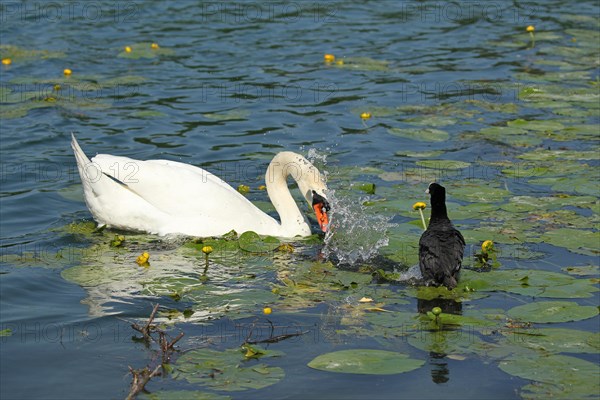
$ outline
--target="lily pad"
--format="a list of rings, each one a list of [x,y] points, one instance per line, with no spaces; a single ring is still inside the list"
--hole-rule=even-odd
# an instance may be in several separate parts
[[[158,391],[147,394],[142,396],[142,398],[150,400],[231,400],[231,397],[214,393],[198,391],[186,390],[174,390],[172,391]]]
[[[598,276],[600,273],[600,266],[596,265],[590,265],[588,266],[578,266],[580,267],[574,266],[564,267],[561,269],[571,275],[589,276]]]
[[[41,59],[64,58],[66,53],[55,51],[27,49],[17,46],[4,44],[0,46],[0,58],[10,58],[14,63],[18,63]]]
[[[142,111],[137,111],[131,114],[130,115],[135,118],[147,118],[162,117],[166,116],[166,114],[162,112],[153,110],[140,110]]]
[[[586,171],[590,176],[568,177],[543,177],[530,179],[528,183],[538,185],[549,185],[552,191],[562,193],[575,193],[584,195],[597,196],[598,194],[597,186],[593,185],[590,185],[590,180],[594,178],[591,175],[591,167]]]
[[[564,228],[557,229],[548,231],[541,236],[542,240],[553,245],[566,248],[574,252],[593,255],[600,252],[599,246],[600,242],[600,231],[595,231],[578,229]]]
[[[558,298],[591,298],[599,289],[593,283],[585,279],[578,279],[568,275],[540,270],[526,270],[516,269],[514,270],[493,270],[489,272],[477,272],[469,270],[462,271],[461,281],[478,291],[502,291],[535,297]]]
[[[222,121],[245,120],[250,114],[250,112],[246,110],[232,110],[218,113],[203,113],[202,116],[208,119]]]
[[[198,349],[187,352],[176,360],[173,376],[177,379],[184,379],[193,384],[197,384],[223,391],[241,391],[249,389],[261,389],[277,383],[283,379],[285,375],[283,369],[252,361],[245,361],[244,351],[237,349],[229,349],[222,352],[209,349]]]
[[[429,128],[425,128],[421,129],[417,128],[391,128],[387,131],[393,135],[402,137],[414,140],[430,142],[440,142],[445,141],[449,139],[449,134],[445,131],[437,129]]]
[[[483,202],[485,203],[501,201],[510,195],[510,191],[492,184],[488,181],[473,179],[474,180],[469,180],[460,185],[456,185],[451,187],[447,187],[447,196],[471,202]]]
[[[564,149],[554,150],[540,148],[529,152],[518,155],[516,158],[533,161],[543,161],[566,160],[600,160],[600,155],[597,151],[571,150]]]
[[[248,231],[241,234],[238,241],[239,246],[242,250],[255,253],[262,253],[269,252],[273,251],[278,248],[281,243],[278,239],[273,237],[269,236],[262,238],[256,233],[252,231]]]
[[[445,116],[425,115],[414,117],[402,120],[405,122],[414,125],[434,127],[452,125],[456,124],[457,120],[454,118]]]
[[[483,347],[484,343],[473,330],[474,329],[465,329],[442,330],[432,329],[423,329],[408,338],[408,342],[411,346],[424,351],[441,355],[460,355],[476,353],[479,347]]]
[[[478,133],[470,135],[464,133],[463,137],[477,139],[485,139],[489,141],[507,144],[508,145],[522,147],[529,147],[537,145],[541,143],[542,139],[533,135],[529,134],[529,131],[518,127],[502,126],[493,126],[491,127],[483,128]]]
[[[598,333],[564,328],[541,328],[528,330],[524,329],[510,331],[510,332],[502,330],[500,332],[510,336],[509,339],[512,343],[532,349],[545,352],[558,353],[564,352],[569,353],[599,353],[600,349],[596,346],[592,345],[593,341],[598,341]]]
[[[9,328],[1,330],[0,331],[0,337],[3,337],[12,336],[13,333],[11,329]]]
[[[377,60],[372,58],[366,57],[349,57],[341,59],[342,62],[338,62],[331,64],[338,68],[351,69],[355,70],[370,71],[385,71],[389,70],[389,61],[383,60]]]
[[[564,301],[543,301],[541,302],[534,302],[515,307],[507,311],[510,317],[529,322],[542,323],[551,323],[575,321],[591,318],[598,315],[599,311],[597,307],[591,306],[581,306],[574,302]]]
[[[501,370],[511,375],[538,382],[545,384],[537,387],[529,384],[526,388],[527,392],[524,397],[543,399],[551,398],[564,399],[595,399],[600,391],[600,384],[598,380],[598,368],[597,364],[574,357],[562,355],[552,354],[551,355],[529,356],[522,356],[514,355],[500,362],[499,366]]]
[[[412,149],[406,149],[408,150],[404,150],[396,152],[396,155],[399,156],[415,158],[430,158],[437,157],[445,153],[443,152],[445,151],[437,150],[425,151],[417,152],[410,150]]]
[[[398,374],[414,370],[419,368],[426,363],[422,360],[411,359],[408,355],[390,351],[367,349],[352,349],[328,353],[318,356],[308,363],[308,366],[314,369],[331,372],[356,374],[385,375]]]
[[[458,170],[468,168],[471,164],[467,162],[462,161],[450,160],[422,160],[416,162],[416,166],[417,165],[429,168],[442,169],[447,170],[445,169]]]

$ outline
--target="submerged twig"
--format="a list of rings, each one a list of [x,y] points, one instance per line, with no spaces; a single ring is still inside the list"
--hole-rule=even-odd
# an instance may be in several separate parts
[[[135,330],[141,333],[148,346],[154,341],[159,345],[161,353],[161,363],[151,371],[149,365],[142,369],[135,370],[129,366],[129,369],[133,377],[130,391],[126,399],[131,400],[135,399],[137,394],[145,390],[144,388],[151,378],[161,374],[159,371],[162,367],[164,369],[166,364],[170,363],[171,354],[175,351],[174,346],[184,335],[183,331],[173,339],[163,330],[153,324],[154,319],[159,307],[158,302],[153,308],[146,324],[142,326],[132,322],[131,327]],[[158,334],[158,340],[151,335],[155,333]]]
[[[152,338],[150,334],[152,330],[156,329],[156,326],[152,325],[152,323],[154,319],[159,306],[158,302],[154,307],[148,320],[148,321],[145,326],[141,327],[136,323],[134,323],[131,325],[133,329],[143,334],[144,339],[148,341],[152,340]]]
[[[183,331],[174,339],[170,341],[166,340],[168,335],[163,331],[159,331],[159,343],[161,348],[162,354],[162,364],[167,364],[170,362],[170,358],[171,354],[174,350],[174,346],[184,335]]]
[[[300,336],[308,333],[308,331],[288,334],[284,334],[275,336],[273,336],[275,328],[272,322],[268,318],[267,321],[270,325],[270,333],[268,338],[259,340],[248,340],[251,338],[254,328],[256,324],[256,320],[252,325],[246,338],[243,343],[253,344],[264,343],[275,343],[287,339],[291,337]]]
[[[131,388],[126,400],[131,400],[136,398],[137,394],[145,390],[145,386],[151,378],[155,376],[160,375],[159,369],[162,367],[159,365],[152,371],[147,367],[139,370],[135,370],[129,365],[129,369],[133,377]]]
[[[252,341],[253,340],[248,340],[245,342],[249,344],[268,343],[275,343],[280,341],[285,340],[291,337],[300,336],[305,334],[309,332],[310,331],[306,331],[302,332],[288,334],[284,334],[270,337],[265,339]]]

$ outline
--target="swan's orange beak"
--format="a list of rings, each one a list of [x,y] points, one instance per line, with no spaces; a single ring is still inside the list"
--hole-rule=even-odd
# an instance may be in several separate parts
[[[313,189],[313,197],[312,206],[318,221],[320,227],[323,232],[327,232],[329,225],[329,221],[327,213],[330,208],[329,204],[325,198],[317,193]]]
[[[328,226],[329,226],[329,222],[328,218],[327,211],[324,204],[322,203],[318,203],[313,205],[314,210],[320,227],[323,232],[327,232]]]

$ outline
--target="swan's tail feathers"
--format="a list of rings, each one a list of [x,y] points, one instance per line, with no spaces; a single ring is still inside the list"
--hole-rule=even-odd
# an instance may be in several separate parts
[[[90,160],[85,154],[79,145],[73,133],[71,144],[76,159],[77,165],[84,191],[86,202],[89,202],[91,196],[93,196],[94,189],[92,184],[99,180],[102,174],[100,166]]]
[[[85,154],[79,145],[73,133],[71,145],[75,155],[80,176],[84,190],[85,197],[89,208],[92,209],[91,205],[94,198],[111,192],[114,188],[115,183],[124,189],[126,189],[137,196],[141,196],[128,185],[115,177],[103,171],[101,165],[96,162],[89,159]]]
[[[82,170],[82,166],[84,169],[87,164],[91,163],[90,159],[87,157],[79,145],[73,133],[72,132],[72,137],[71,146],[74,152],[79,170],[81,174]]]

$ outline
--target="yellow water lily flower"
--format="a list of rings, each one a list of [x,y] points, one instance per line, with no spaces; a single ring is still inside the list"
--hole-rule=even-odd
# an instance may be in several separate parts
[[[487,240],[482,243],[481,248],[483,253],[488,253],[494,250],[494,245],[493,241],[489,240]]]
[[[132,50],[130,46],[125,46],[124,50],[126,51],[124,52],[130,53]]]
[[[415,202],[412,207],[414,211],[418,210],[422,210],[426,208],[426,203],[422,202]]]
[[[423,228],[425,231],[427,229],[427,225],[423,214],[423,209],[427,208],[426,207],[426,204],[423,202],[417,202],[413,204],[413,210],[418,210],[420,215]]]
[[[533,25],[529,25],[528,27],[527,25],[526,31],[529,32],[533,32],[535,31],[535,27]]]
[[[324,57],[325,62],[331,62],[335,61],[335,56],[332,54],[325,54]]]
[[[10,65],[12,62],[13,61],[9,58],[3,58],[1,61],[3,65]]]
[[[156,43],[152,43],[151,46],[152,49],[158,49],[159,47],[160,46]]]
[[[371,114],[370,112],[364,112],[360,114],[360,117],[363,119],[370,119],[372,115]]]
[[[64,75],[69,76],[72,74],[72,70],[68,68],[65,68],[63,71]]]
[[[209,245],[202,247],[201,251],[205,254],[207,254],[207,255],[213,252],[213,250],[212,246],[207,246]]]
[[[147,266],[148,264],[149,258],[150,256],[148,252],[144,252],[139,256],[137,257],[136,262],[138,265],[143,266]]]
[[[240,184],[237,189],[238,192],[245,195],[246,194],[250,192],[250,187],[246,185],[242,184]]]
[[[294,248],[291,244],[287,243],[282,243],[281,245],[277,247],[277,250],[281,252],[292,253],[294,252]]]
[[[270,315],[272,313],[272,309],[270,307],[266,307],[263,309],[263,313],[266,315]]]

